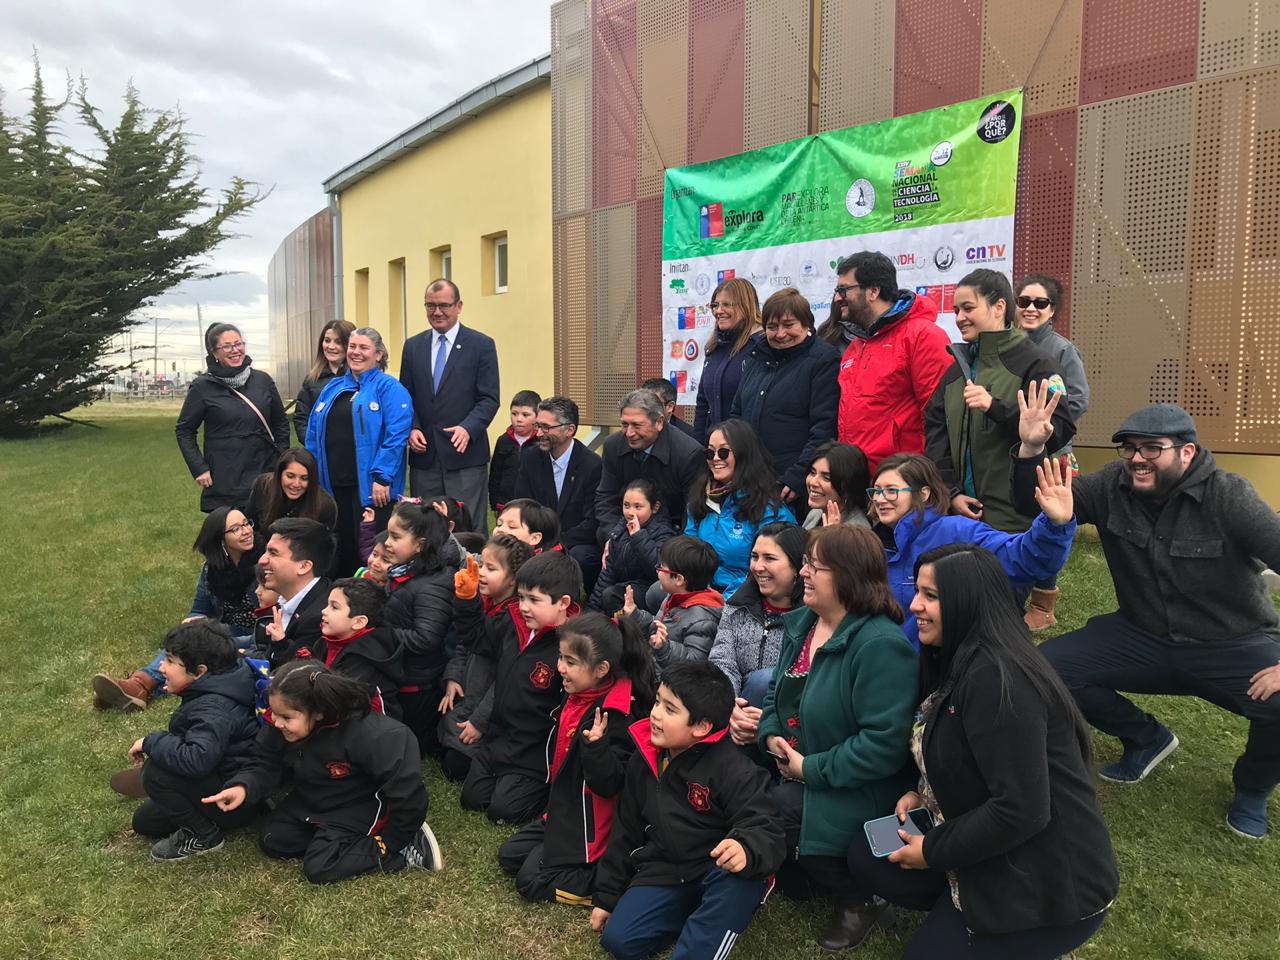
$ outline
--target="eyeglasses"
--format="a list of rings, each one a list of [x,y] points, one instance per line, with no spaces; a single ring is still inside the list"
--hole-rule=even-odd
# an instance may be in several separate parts
[[[456,305],[457,301],[453,301],[446,303],[439,303],[425,302],[424,305],[427,313],[442,313]]]
[[[535,431],[539,433],[548,433],[565,426],[569,426],[570,424],[563,422],[550,425],[535,423],[534,426]]]
[[[859,284],[848,285],[842,284],[836,286],[834,289],[834,294],[838,297],[842,299],[846,298],[849,291],[851,290],[863,288],[863,285]]]
[[[869,487],[865,489],[868,500],[874,501],[878,497],[883,497],[886,502],[892,503],[897,501],[901,493],[914,491],[913,487],[905,486],[907,487]]]
[[[671,576],[676,576],[675,571],[665,567],[660,565],[655,567],[655,572],[659,574],[665,574]]]
[[[1153,461],[1159,458],[1164,451],[1173,449],[1178,445],[1171,443],[1166,445],[1153,442],[1134,444],[1125,442],[1115,445],[1116,453],[1124,460],[1132,460],[1136,454],[1140,455],[1144,460]]]
[[[1052,300],[1046,297],[1034,297],[1019,296],[1014,300],[1018,307],[1024,309],[1034,306],[1037,310],[1043,310],[1052,305]]]
[[[254,521],[250,519],[246,519],[245,521],[238,523],[226,528],[226,534],[237,535],[244,529],[252,529],[254,526]]]
[[[709,462],[716,460],[727,461],[732,454],[732,450],[728,447],[722,447],[717,449],[707,448],[705,451],[705,459]]]
[[[733,308],[734,304],[728,301],[713,301],[708,305],[711,310],[723,309],[728,310]]]
[[[243,341],[238,341],[233,343],[223,345],[217,348],[217,350],[228,353],[242,351],[245,349],[246,345]]]
[[[813,572],[829,572],[833,569],[829,566],[819,565],[810,556],[804,556],[802,559],[801,569],[808,568]]]

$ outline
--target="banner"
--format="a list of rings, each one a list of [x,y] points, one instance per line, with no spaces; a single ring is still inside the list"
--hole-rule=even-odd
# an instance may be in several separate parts
[[[778,288],[796,286],[809,300],[819,325],[829,316],[838,260],[858,250],[877,250],[889,256],[898,268],[898,286],[936,301],[941,323],[957,340],[951,296],[957,279],[976,266],[1011,272],[1022,91],[1011,91],[928,111],[795,140],[706,163],[665,171],[662,281],[663,294],[664,373],[675,383],[681,404],[695,402],[705,346],[715,324],[708,303],[714,288],[725,279],[742,276],[753,283],[762,302]]]

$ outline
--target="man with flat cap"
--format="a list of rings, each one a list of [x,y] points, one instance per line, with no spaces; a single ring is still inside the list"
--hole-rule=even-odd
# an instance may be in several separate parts
[[[1280,622],[1261,572],[1280,563],[1280,519],[1245,478],[1218,468],[1211,453],[1199,444],[1195,423],[1186,411],[1174,404],[1153,404],[1129,416],[1111,438],[1121,459],[1073,482],[1077,522],[1095,524],[1115,587],[1119,610],[1091,618],[1083,628],[1046,641],[1040,648],[1062,677],[1090,725],[1121,740],[1123,757],[1099,771],[1102,778],[1119,783],[1139,782],[1179,746],[1173,732],[1116,691],[1196,696],[1250,720],[1248,742],[1233,771],[1235,797],[1226,818],[1228,826],[1239,835],[1258,839],[1267,833],[1267,801],[1280,778]],[[1033,389],[1022,405],[1021,445],[1014,449],[1014,489],[1019,508],[1034,513],[1034,474],[1052,430],[1047,415],[1057,401]]]

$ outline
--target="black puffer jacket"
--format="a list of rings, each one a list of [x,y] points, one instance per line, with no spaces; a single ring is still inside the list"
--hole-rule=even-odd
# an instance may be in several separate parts
[[[669,516],[664,511],[653,515],[648,523],[634,535],[628,533],[625,519],[618,522],[608,536],[608,562],[598,577],[588,604],[590,608],[603,609],[604,593],[615,584],[640,583],[650,585],[657,580],[656,568],[663,544],[677,534]],[[638,589],[634,592],[638,598],[643,598],[642,590]],[[611,615],[615,610],[604,610]]]
[[[150,762],[177,776],[199,779],[215,773],[221,776],[230,776],[250,761],[259,727],[255,715],[255,675],[244,659],[238,659],[233,667],[218,673],[206,673],[179,694],[181,704],[170,718],[168,730],[153,732],[143,739],[143,749]]]
[[[327,382],[336,375],[326,366],[318,379],[305,379],[295,399],[295,406],[293,414],[293,426],[300,446],[306,446],[306,431],[311,410]],[[345,367],[339,372],[345,372]]]
[[[316,654],[333,671],[364,683],[369,687],[371,696],[380,695],[385,714],[398,720],[403,717],[398,698],[398,690],[404,683],[403,652],[391,630],[385,627],[379,627],[345,645],[330,662],[328,641],[322,641]]]
[[[444,567],[432,573],[417,573],[388,582],[388,600],[383,613],[383,627],[391,632],[403,653],[404,685],[432,689],[439,683],[447,661],[446,638],[451,627],[454,588],[453,570]]]

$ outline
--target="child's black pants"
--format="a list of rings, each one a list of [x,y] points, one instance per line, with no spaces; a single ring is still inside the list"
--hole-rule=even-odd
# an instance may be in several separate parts
[[[236,829],[250,822],[258,812],[258,807],[243,806],[235,811],[223,812],[212,805],[202,803],[202,798],[218,793],[222,788],[226,777],[215,773],[201,778],[184,777],[171,772],[148,760],[142,768],[141,779],[148,796],[133,814],[133,830],[141,836],[156,838],[166,837],[183,827],[201,838],[208,838],[219,830]]]
[[[364,834],[345,825],[331,824],[320,825],[307,820],[302,812],[287,801],[264,819],[258,844],[266,855],[279,859],[302,858],[305,879],[318,884],[331,883],[366,874],[401,870],[406,865],[398,850],[389,850],[380,836]]]

